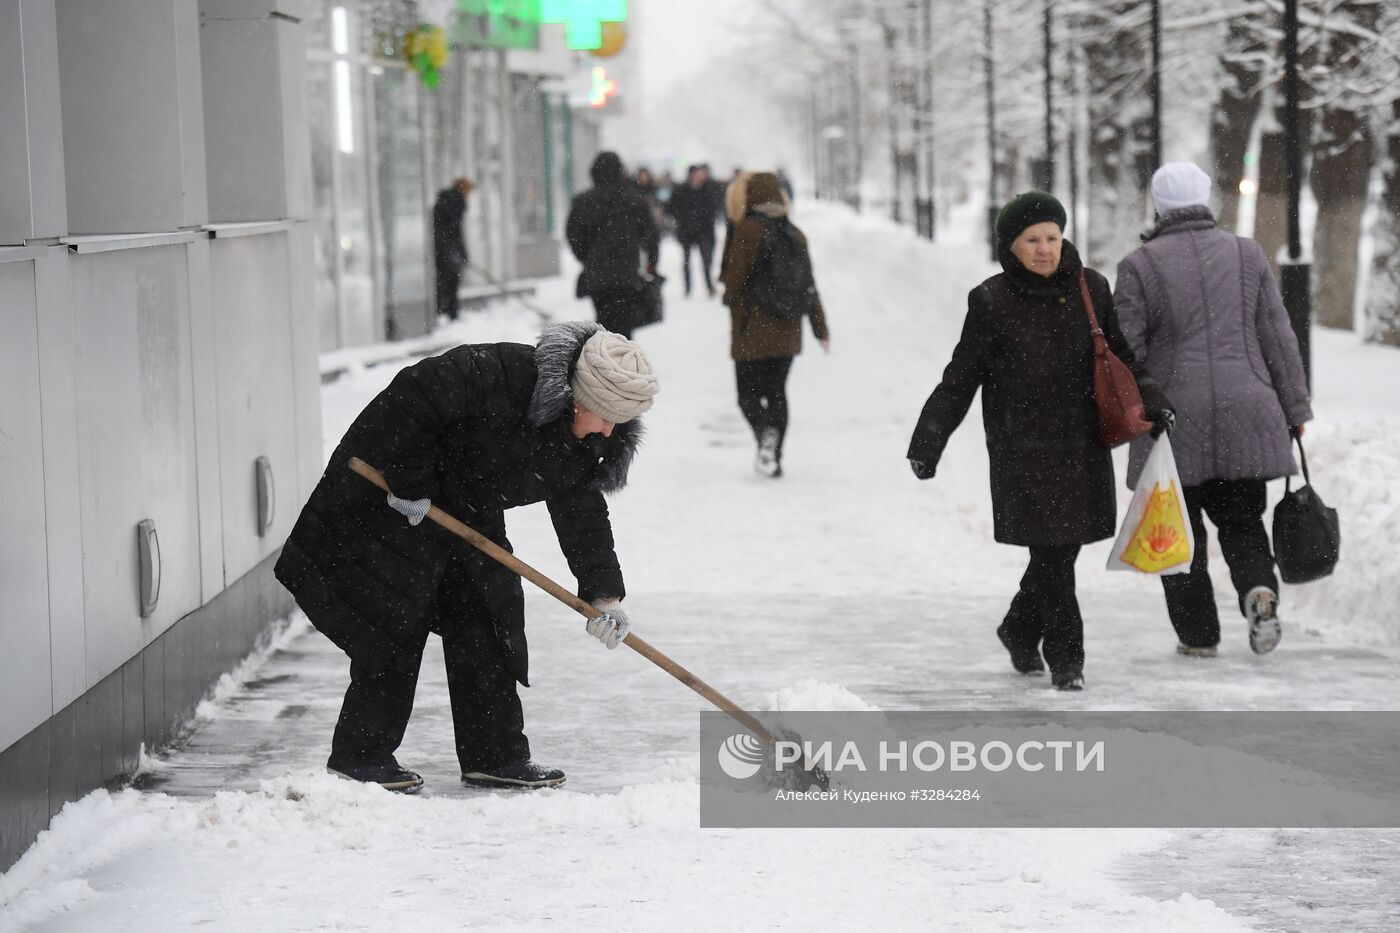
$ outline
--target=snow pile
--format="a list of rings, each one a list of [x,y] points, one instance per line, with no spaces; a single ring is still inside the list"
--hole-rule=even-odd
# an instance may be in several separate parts
[[[533,929],[554,925],[580,930],[729,928],[737,917],[759,917],[768,929],[809,929],[816,920],[832,929],[1023,928],[1230,930],[1245,927],[1211,902],[1171,890],[1162,901],[1127,894],[1104,877],[1120,857],[1156,849],[1172,837],[1163,831],[1047,831],[1035,834],[1036,855],[1026,834],[1000,831],[842,832],[837,850],[830,835],[814,831],[697,831],[695,785],[661,783],[632,787],[613,795],[484,793],[467,798],[404,798],[307,771],[267,783],[256,793],[220,793],[210,800],[178,800],[157,794],[98,792],[72,808],[7,877],[0,905],[0,930],[49,921],[52,926],[114,930],[189,929],[201,924],[266,930],[391,929],[411,916],[414,930]]]
[[[879,707],[867,703],[843,686],[819,681],[813,678],[806,678],[791,686],[765,694],[760,709],[767,711],[829,711],[854,712],[879,711]]]
[[[207,697],[198,704],[195,713],[196,720],[213,718],[218,715],[219,705],[239,692],[248,681],[254,679],[270,657],[289,646],[311,629],[310,622],[300,610],[295,610],[288,616],[276,621],[259,636],[253,649],[234,669],[221,675]]]

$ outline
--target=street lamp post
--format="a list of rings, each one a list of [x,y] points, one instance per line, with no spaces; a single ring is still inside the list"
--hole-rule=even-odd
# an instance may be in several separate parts
[[[1151,163],[1154,170],[1162,164],[1162,123],[1161,100],[1161,35],[1160,0],[1151,0],[1151,13],[1150,40],[1152,57],[1149,94],[1151,103]]]
[[[1299,344],[1309,385],[1311,385],[1310,321],[1311,317],[1310,264],[1302,257],[1300,207],[1303,165],[1299,115],[1298,40],[1298,13],[1297,0],[1284,0],[1284,43],[1285,63],[1284,82],[1285,104],[1284,110],[1287,186],[1288,262],[1280,264],[1282,297]]]
[[[996,217],[999,209],[998,200],[998,182],[995,113],[995,82],[993,56],[993,33],[992,0],[984,0],[984,39],[989,175],[988,204],[987,208],[989,241],[992,260],[996,262],[998,255],[998,246],[996,232]]]
[[[921,206],[921,227],[924,234],[930,241],[936,236],[936,193],[934,113],[932,0],[922,0],[921,13],[923,60],[921,88],[924,103],[921,108],[922,124],[918,138],[923,152],[924,187],[926,200]]]
[[[1044,95],[1045,100],[1044,125],[1045,157],[1042,168],[1041,189],[1049,193],[1053,189],[1055,177],[1054,159],[1053,110],[1052,31],[1051,0],[1044,0],[1043,11]]]

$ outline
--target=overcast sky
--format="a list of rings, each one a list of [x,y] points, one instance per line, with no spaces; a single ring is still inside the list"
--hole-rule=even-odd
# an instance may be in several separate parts
[[[752,15],[754,0],[707,0],[697,3],[674,0],[631,0],[634,32],[629,39],[638,55],[643,100],[605,129],[607,143],[617,147],[628,164],[647,164],[655,170],[696,161],[709,161],[717,173],[727,174],[735,166],[770,169],[782,164],[790,171],[800,171],[799,146],[783,119],[745,76],[738,75],[723,60],[744,44],[744,24]]]

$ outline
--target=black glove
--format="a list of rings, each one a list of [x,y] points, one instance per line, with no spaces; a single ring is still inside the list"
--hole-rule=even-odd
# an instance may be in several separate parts
[[[1288,430],[1291,439],[1298,440],[1303,436],[1303,425],[1291,425]]]
[[[937,468],[922,461],[911,458],[909,461],[911,469],[915,476],[920,480],[925,480],[933,478]]]
[[[1174,407],[1170,401],[1155,385],[1140,386],[1140,393],[1143,399],[1145,408],[1145,417],[1155,425],[1149,435],[1154,439],[1159,438],[1163,432],[1170,434],[1174,426],[1175,416]]]

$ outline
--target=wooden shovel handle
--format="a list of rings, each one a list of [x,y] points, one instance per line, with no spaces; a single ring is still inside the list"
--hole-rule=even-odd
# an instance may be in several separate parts
[[[537,586],[589,620],[603,614],[594,607],[483,535],[434,505],[427,511],[427,517]],[[668,673],[721,710],[728,714],[770,745],[776,741],[773,735],[756,719],[719,692],[630,630],[622,642]],[[349,464],[350,469],[387,493],[391,491],[382,473],[358,458],[352,457]]]

